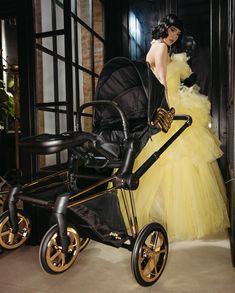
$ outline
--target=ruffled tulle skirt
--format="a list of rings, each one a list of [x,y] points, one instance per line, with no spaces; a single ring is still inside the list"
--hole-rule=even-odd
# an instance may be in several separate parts
[[[210,122],[210,103],[206,97],[202,95],[194,88],[183,88],[172,97],[170,99],[171,106],[175,107],[177,114],[188,114],[192,116],[193,120],[192,126],[188,127],[182,135],[167,149],[150,169],[141,177],[139,187],[134,193],[135,202],[139,226],[141,227],[152,221],[156,221],[162,224],[166,228],[168,235],[171,240],[179,240],[200,238],[223,230],[230,226],[227,211],[227,201],[224,183],[216,160],[222,155],[218,138],[208,126]],[[134,170],[138,169],[149,156],[161,147],[184,122],[178,121],[173,121],[172,127],[167,134],[161,132],[155,135],[150,139],[137,158],[134,166]]]

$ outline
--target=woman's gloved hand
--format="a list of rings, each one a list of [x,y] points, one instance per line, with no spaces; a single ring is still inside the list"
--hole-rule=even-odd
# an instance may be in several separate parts
[[[174,108],[170,108],[170,110],[166,110],[163,108],[157,108],[153,116],[153,118],[151,124],[154,126],[158,126],[162,131],[166,133],[170,129],[173,119],[175,115],[175,110]]]

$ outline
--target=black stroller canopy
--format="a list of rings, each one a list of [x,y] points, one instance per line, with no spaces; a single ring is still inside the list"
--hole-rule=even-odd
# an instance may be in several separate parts
[[[123,110],[126,115],[131,128],[132,123],[150,123],[154,110],[159,107],[168,108],[167,103],[165,98],[164,87],[155,77],[146,61],[132,61],[123,57],[117,57],[106,63],[101,73],[97,86],[94,100],[105,100],[116,101]],[[120,121],[120,117],[116,111],[110,107],[106,106],[99,106],[94,113],[94,129],[106,128],[111,127],[114,125],[119,125]]]

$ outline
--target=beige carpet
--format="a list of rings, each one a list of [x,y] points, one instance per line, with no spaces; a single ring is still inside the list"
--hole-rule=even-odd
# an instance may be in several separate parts
[[[0,293],[56,293],[60,292],[79,293],[93,293],[100,292],[104,293],[129,292],[137,293],[139,292],[182,293],[186,292],[191,293],[222,293],[235,293],[235,268],[233,268],[231,262],[229,242],[225,234],[213,238],[202,240],[171,243],[169,255],[166,267],[160,279],[154,286],[145,288],[139,286],[136,282],[132,274],[130,265],[131,253],[123,248],[117,249],[94,242],[91,242],[84,251],[80,254],[76,263],[65,273],[58,275],[50,275],[41,270],[38,259],[38,247],[26,246],[10,253],[5,253],[0,255]]]

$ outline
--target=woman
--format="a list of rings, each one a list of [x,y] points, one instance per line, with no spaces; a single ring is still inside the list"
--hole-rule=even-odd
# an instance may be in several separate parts
[[[176,44],[183,32],[183,25],[177,17],[171,14],[162,20],[153,32],[153,37],[150,50],[145,57],[156,77],[165,86],[167,99],[169,106],[175,108],[176,114],[187,114],[192,116],[193,124],[164,152],[160,158],[141,178],[139,187],[135,192],[135,200],[138,218],[140,227],[151,221],[160,222],[166,228],[170,240],[197,239],[224,230],[229,226],[225,188],[221,174],[216,161],[222,154],[217,136],[208,127],[210,120],[210,103],[207,97],[200,94],[195,86],[189,88],[181,86],[181,81],[189,76],[192,72],[187,63],[186,54],[182,53],[169,56],[169,47]],[[162,132],[155,135],[147,144],[139,155],[134,166],[135,170],[155,151],[183,124],[179,121],[173,121],[171,128],[166,134]]]

